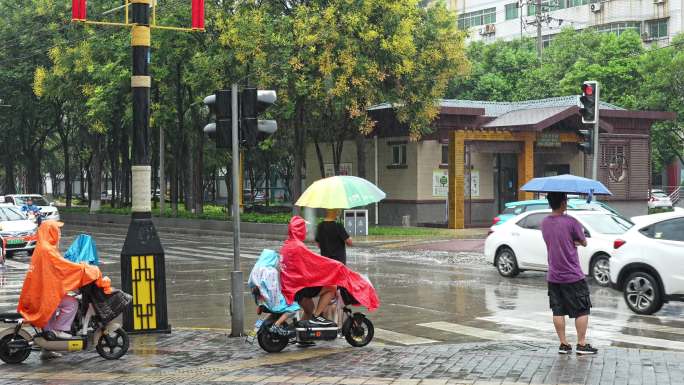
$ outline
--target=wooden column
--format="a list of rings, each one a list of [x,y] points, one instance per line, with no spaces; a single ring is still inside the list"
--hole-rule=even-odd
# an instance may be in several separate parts
[[[462,229],[465,227],[464,214],[464,176],[465,144],[463,131],[451,131],[449,134],[449,188],[448,196],[449,202],[449,228],[454,229]]]
[[[523,150],[518,156],[518,186],[520,187],[534,177],[534,144],[536,137],[535,133],[524,133]],[[534,194],[532,193],[520,191],[519,200],[525,200],[534,199]]]

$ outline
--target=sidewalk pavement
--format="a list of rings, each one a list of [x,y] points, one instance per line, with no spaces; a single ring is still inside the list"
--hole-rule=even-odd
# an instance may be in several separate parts
[[[295,384],[461,384],[484,385],[535,384],[643,385],[684,384],[684,353],[663,351],[602,347],[597,356],[558,355],[556,346],[515,341],[409,346],[392,346],[374,342],[363,348],[352,348],[343,340],[318,343],[316,347],[302,348],[291,345],[279,354],[267,354],[256,345],[246,344],[243,338],[228,338],[226,333],[220,331],[181,329],[167,335],[132,336],[130,354],[117,361],[104,361],[95,351],[66,354],[55,361],[41,362],[36,351],[24,364],[12,366],[0,363],[0,384]]]

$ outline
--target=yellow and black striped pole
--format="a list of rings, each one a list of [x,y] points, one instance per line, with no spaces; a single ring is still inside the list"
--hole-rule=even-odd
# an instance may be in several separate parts
[[[149,74],[150,54],[150,16],[152,0],[130,0],[132,19],[132,71],[131,84],[133,100],[133,114],[134,148],[132,172],[132,218],[121,254],[121,278],[123,290],[133,295],[132,307],[124,313],[124,328],[131,333],[170,332],[168,321],[165,280],[165,258],[163,248],[152,221],[151,210],[151,170],[149,148],[149,115],[151,79]]]

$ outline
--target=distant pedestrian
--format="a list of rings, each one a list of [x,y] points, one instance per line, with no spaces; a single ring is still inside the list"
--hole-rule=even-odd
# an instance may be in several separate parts
[[[319,247],[321,255],[338,261],[346,265],[346,246],[352,246],[352,240],[342,224],[337,221],[339,210],[335,209],[327,209],[324,220],[318,226],[316,232],[315,240]]]
[[[563,193],[549,193],[547,197],[552,213],[543,220],[541,227],[543,237],[547,246],[548,258],[548,271],[547,276],[549,301],[553,316],[553,323],[560,341],[559,354],[568,354],[572,352],[572,347],[567,341],[565,333],[565,315],[575,319],[575,326],[578,338],[576,349],[576,354],[596,354],[598,350],[585,341],[591,305],[589,289],[580,266],[577,247],[587,245],[583,227],[576,219],[565,214],[567,207],[567,195]]]

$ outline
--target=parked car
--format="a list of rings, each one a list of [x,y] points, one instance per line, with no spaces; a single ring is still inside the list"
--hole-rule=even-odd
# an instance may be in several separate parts
[[[670,301],[684,301],[684,211],[676,211],[665,213],[634,217],[635,226],[614,241],[614,251],[610,263],[610,278],[612,287],[623,292],[624,299],[631,310],[638,314],[651,314],[659,311],[664,303]]]
[[[521,272],[527,270],[548,271],[547,249],[541,233],[541,224],[543,219],[550,214],[551,210],[541,210],[524,213],[515,218],[504,223],[490,228],[490,233],[485,242],[485,256],[489,262],[495,266],[500,274],[505,277],[515,277]],[[587,246],[578,248],[581,269],[585,275],[589,275],[598,284],[602,286],[609,286],[609,262],[613,249],[613,242],[616,237],[620,236],[633,226],[631,222],[617,215],[608,212],[596,210],[579,210],[566,212],[577,220],[583,225],[587,241]]]
[[[667,194],[662,190],[655,189],[650,191],[648,202],[648,209],[661,208],[672,208],[673,204],[668,194]]]
[[[504,223],[508,220],[522,213],[526,212],[550,209],[547,199],[538,199],[536,200],[529,200],[512,202],[506,203],[504,211],[493,219],[493,225],[499,225]],[[605,211],[616,215],[621,216],[619,212],[607,204],[599,201],[594,201],[587,203],[585,199],[575,198],[570,198],[568,201],[568,209],[593,210]]]
[[[20,209],[26,202],[30,197],[33,201],[33,204],[39,207],[44,219],[47,220],[60,220],[59,210],[54,206],[54,203],[48,203],[46,199],[42,196],[37,194],[14,194],[12,195],[5,195],[4,199],[5,203],[13,205]]]
[[[31,221],[16,207],[5,204],[0,206],[0,236],[4,249],[5,255],[8,259],[16,252],[24,251],[31,255],[35,247],[37,239],[37,226]]]

